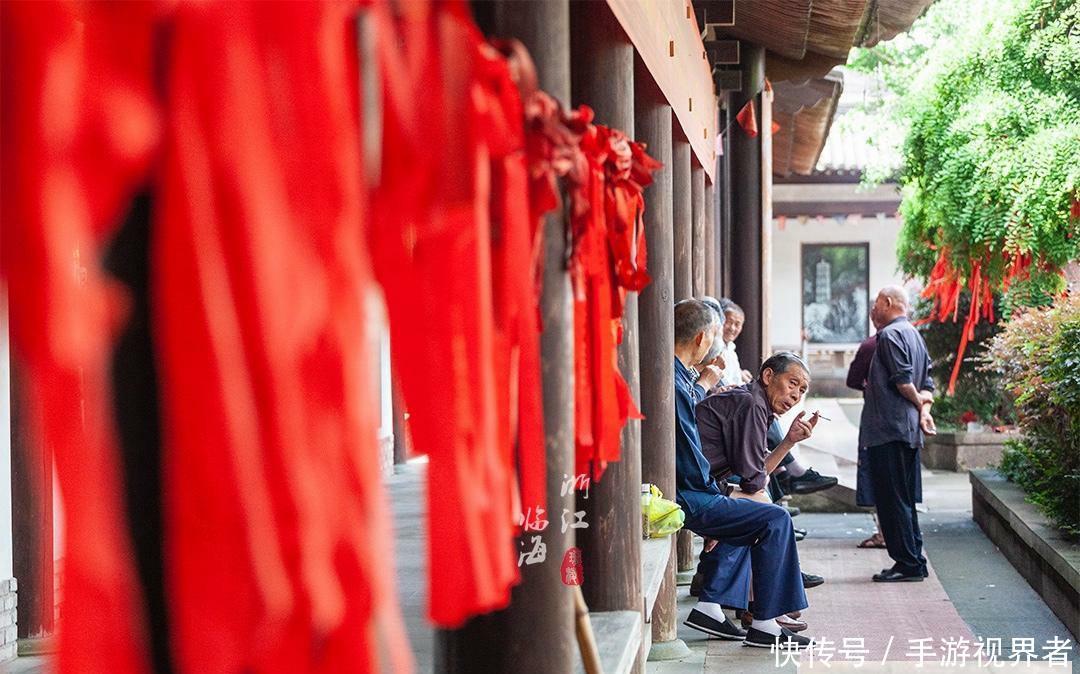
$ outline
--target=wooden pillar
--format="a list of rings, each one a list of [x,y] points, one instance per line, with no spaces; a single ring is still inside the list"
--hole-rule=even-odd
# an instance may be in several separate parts
[[[715,183],[715,180],[707,183],[705,187],[705,294],[715,297],[719,296],[716,280],[717,247],[716,249],[717,233],[716,229],[717,221],[717,207]]]
[[[706,212],[705,195],[705,172],[701,166],[694,162],[691,171],[691,210],[692,246],[691,250],[692,284],[693,297],[699,297],[705,294],[705,261],[707,246],[705,232]]]
[[[672,150],[674,281],[674,298],[676,302],[693,296],[691,251],[692,245],[692,205],[691,148],[677,123],[673,133]],[[692,535],[686,531],[680,531],[676,537],[677,573],[681,575],[678,580],[679,584],[686,584],[691,581],[685,574],[695,566],[692,557]]]
[[[732,189],[732,225],[731,229],[732,261],[731,298],[745,310],[744,329],[735,343],[741,364],[750,371],[755,371],[762,361],[764,325],[765,317],[762,310],[764,297],[763,276],[763,233],[762,210],[761,136],[750,137],[735,123],[729,130]],[[764,48],[748,43],[742,43],[742,60],[744,72],[743,92],[732,92],[731,111],[736,114],[749,101],[753,100],[756,114],[760,125],[761,98],[760,94],[764,73]]]
[[[672,152],[673,218],[674,272],[674,298],[676,302],[693,296],[691,247],[692,249],[692,198],[691,175],[691,147],[676,124],[673,134]]]
[[[621,460],[608,465],[600,481],[592,485],[588,499],[578,498],[578,508],[585,510],[588,527],[577,531],[584,567],[583,593],[591,611],[642,610],[640,485],[641,481],[640,422],[630,421],[622,434]],[[607,4],[600,2],[573,2],[571,6],[571,87],[573,104],[587,104],[596,111],[596,122],[621,130],[631,136],[634,132],[633,71],[634,49]],[[629,292],[624,313],[624,337],[618,353],[619,366],[637,400],[640,387],[638,356],[637,294]]]
[[[391,389],[392,401],[392,422],[393,444],[393,463],[397,465],[406,463],[409,455],[409,442],[405,420],[405,410],[396,380],[392,379]]]
[[[674,327],[673,323],[674,261],[672,222],[672,111],[641,59],[635,57],[635,137],[646,144],[648,153],[665,166],[653,175],[653,182],[645,191],[645,229],[648,252],[648,269],[653,281],[641,294],[639,302],[641,409],[646,418],[642,425],[642,481],[655,484],[668,496],[675,494],[674,397]],[[673,547],[652,615],[652,647],[649,660],[678,659],[689,655],[689,649],[677,636],[677,600],[675,583],[676,559]]]
[[[544,247],[545,263],[541,308],[544,331],[541,340],[543,395],[546,439],[548,517],[550,524],[541,534],[547,550],[546,562],[522,567],[522,582],[513,589],[510,606],[505,610],[476,618],[459,630],[437,632],[435,671],[459,673],[511,671],[527,674],[573,671],[580,658],[574,636],[573,590],[561,582],[560,564],[566,551],[574,545],[575,530],[560,531],[563,509],[575,510],[573,493],[561,496],[562,480],[574,473],[574,389],[573,376],[574,346],[572,297],[567,265],[566,209],[550,214],[544,222]],[[540,87],[563,103],[570,101],[569,0],[499,0],[490,9],[492,34],[520,39],[531,53],[538,71]]]
[[[11,485],[13,574],[18,583],[17,633],[18,639],[34,639],[47,637],[54,632],[54,597],[52,483],[52,451],[38,439],[43,420],[30,418],[31,406],[27,404],[26,391],[16,353],[12,352],[10,365],[11,437]]]

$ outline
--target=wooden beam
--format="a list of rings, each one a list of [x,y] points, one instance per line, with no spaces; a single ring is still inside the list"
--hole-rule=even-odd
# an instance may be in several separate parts
[[[716,92],[718,96],[728,92],[738,92],[743,90],[743,74],[741,70],[726,70],[722,69],[713,71],[713,81]]]
[[[710,61],[713,66],[720,65],[737,65],[740,61],[740,49],[738,40],[712,40],[706,39],[704,42],[705,49]]]
[[[735,23],[735,0],[694,0],[695,10],[701,14],[699,21],[701,25],[724,26],[733,26]],[[743,0],[752,2],[753,0]]]
[[[699,25],[688,0],[643,1],[639,0],[606,0],[609,6],[673,110],[677,121],[698,160],[711,179],[715,162],[716,104],[710,64],[706,56]]]

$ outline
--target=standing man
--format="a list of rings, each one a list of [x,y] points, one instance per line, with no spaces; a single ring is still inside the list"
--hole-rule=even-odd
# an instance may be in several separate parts
[[[933,387],[929,372],[929,358],[924,340],[908,319],[908,302],[906,292],[899,286],[887,286],[880,291],[871,310],[872,321],[881,327],[866,383],[861,437],[867,448],[873,492],[880,526],[893,567],[873,576],[874,582],[895,582],[922,581],[927,575],[926,559],[922,553],[922,539],[915,507],[920,450],[923,444],[923,434],[934,435],[936,431],[930,411]]]

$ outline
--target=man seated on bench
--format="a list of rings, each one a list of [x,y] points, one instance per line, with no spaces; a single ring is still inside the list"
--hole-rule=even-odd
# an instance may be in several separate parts
[[[717,316],[706,304],[696,301],[678,303],[675,311],[676,499],[686,514],[685,529],[718,542],[703,554],[699,569],[705,577],[700,600],[684,624],[723,639],[744,640],[745,645],[769,648],[776,644],[786,648],[803,648],[812,644],[811,640],[780,626],[774,618],[807,608],[792,524],[789,515],[778,506],[747,499],[732,499],[725,494],[710,473],[710,466],[701,451],[694,411],[695,406],[689,367],[700,362],[711,347]],[[754,594],[754,619],[748,631],[741,630],[723,610],[723,605],[740,609],[747,608],[751,581]],[[809,422],[799,419],[788,436],[796,442],[809,437],[812,429]],[[721,568],[722,560],[735,560],[736,568]]]

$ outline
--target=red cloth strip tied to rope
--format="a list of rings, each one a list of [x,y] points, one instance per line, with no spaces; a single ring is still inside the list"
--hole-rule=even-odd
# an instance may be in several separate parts
[[[521,44],[509,41],[486,44],[462,2],[405,2],[381,26],[380,49],[385,90],[382,181],[376,193],[376,226],[371,230],[377,274],[385,289],[395,369],[409,413],[414,447],[429,454],[429,495],[430,617],[440,627],[455,628],[472,616],[506,606],[511,586],[519,580],[515,540],[522,510],[546,507],[546,461],[540,369],[539,283],[543,273],[539,219],[559,203],[555,180],[581,162],[566,150],[578,143],[572,117],[536,88],[535,69]],[[432,373],[443,375],[433,387]]]
[[[660,164],[646,154],[644,146],[631,141],[619,131],[590,124],[580,142],[587,166],[584,182],[573,186],[571,220],[573,248],[571,272],[575,301],[575,377],[576,473],[590,473],[599,480],[608,462],[618,460],[620,453],[620,433],[627,420],[643,418],[617,365],[617,345],[622,342],[622,318],[626,291],[640,291],[650,281],[646,268],[642,190]]]
[[[989,280],[983,272],[986,261],[976,261],[972,263],[971,276],[965,281],[950,262],[950,248],[942,246],[921,297],[933,300],[930,315],[916,322],[918,326],[934,321],[945,322],[951,314],[954,323],[959,319],[959,296],[965,284],[970,293],[970,303],[947,388],[947,394],[953,395],[967,346],[974,337],[975,326],[983,319],[994,322],[994,294]],[[1007,261],[1002,291],[1006,291],[1014,280],[1027,277],[1032,260],[1030,253],[1015,252],[1011,257],[1006,253],[1002,253]]]
[[[0,154],[0,277],[6,285],[13,360],[19,362],[23,387],[11,394],[26,403],[35,446],[50,447],[65,515],[63,611],[58,624],[59,651],[53,665],[60,674],[149,674],[150,668],[146,618],[125,511],[123,479],[110,394],[109,369],[114,339],[123,316],[124,299],[100,267],[105,246],[149,166],[160,135],[160,120],[153,103],[151,34],[159,14],[155,5],[57,2],[0,2],[0,98],[3,102]]]

